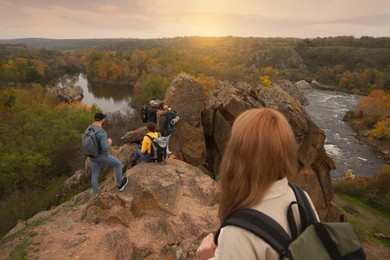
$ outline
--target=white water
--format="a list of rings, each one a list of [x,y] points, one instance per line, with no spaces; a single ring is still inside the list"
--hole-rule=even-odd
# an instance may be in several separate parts
[[[306,108],[307,113],[311,116],[312,120],[324,131],[326,138],[324,146],[328,155],[333,159],[336,165],[336,170],[331,171],[332,179],[338,179],[343,177],[348,169],[352,169],[357,176],[372,177],[376,174],[385,162],[381,155],[370,146],[361,142],[354,136],[355,132],[343,119],[345,112],[353,109],[354,104],[359,100],[360,96],[323,90],[314,90],[304,94],[310,103]]]

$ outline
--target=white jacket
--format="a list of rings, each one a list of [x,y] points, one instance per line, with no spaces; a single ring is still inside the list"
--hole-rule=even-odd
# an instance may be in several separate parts
[[[231,259],[244,260],[254,259],[279,260],[279,255],[273,248],[260,238],[250,232],[235,226],[225,226],[221,231],[218,240],[218,246],[215,253],[215,259],[221,259],[226,260]],[[263,200],[258,204],[251,208],[257,210],[258,210],[274,219],[277,222],[290,234],[287,218],[287,213],[288,207],[291,202],[296,200],[293,190],[289,187],[287,177],[274,183],[266,194]],[[293,209],[294,215],[298,230],[300,230],[301,224],[299,217],[298,207],[294,204]],[[318,219],[318,216],[312,202],[308,196],[310,202]]]

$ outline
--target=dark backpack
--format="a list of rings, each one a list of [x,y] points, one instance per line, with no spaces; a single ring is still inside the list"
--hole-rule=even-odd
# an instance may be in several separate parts
[[[143,123],[147,123],[148,121],[148,115],[146,106],[142,106],[141,108],[140,106],[140,116]]]
[[[156,123],[157,121],[157,116],[156,111],[157,113],[157,108],[155,107],[147,107],[146,110],[146,115],[147,121],[145,122],[152,122]]]
[[[101,150],[101,146],[100,141],[97,136],[97,133],[101,130],[95,131],[95,129],[91,126],[89,126],[83,135],[82,140],[82,144],[81,142],[83,152],[86,156],[94,158],[98,156],[100,154]]]
[[[178,122],[180,119],[177,115],[175,111],[173,110],[168,110],[166,114],[166,128],[169,134],[170,134],[175,130],[175,126]]]
[[[152,142],[152,146],[150,154],[148,154],[149,158],[153,161],[157,162],[161,162],[164,161],[167,156],[167,142],[165,137],[163,137],[159,136],[158,138],[154,138],[148,135],[145,135],[150,138]]]
[[[227,225],[233,225],[244,229],[260,237],[280,254],[280,259],[297,259],[301,260],[310,259],[352,259],[350,260],[366,259],[366,255],[361,247],[360,243],[350,224],[345,222],[322,223],[318,222],[316,218],[310,203],[305,194],[299,187],[291,184],[290,186],[294,191],[297,201],[291,202],[288,211],[287,216],[292,238],[288,234],[276,221],[261,212],[251,209],[239,209],[235,211],[226,219],[217,232],[213,240],[217,244],[219,235],[221,228]],[[294,204],[298,204],[302,227],[302,231],[299,235],[295,222],[291,206]]]

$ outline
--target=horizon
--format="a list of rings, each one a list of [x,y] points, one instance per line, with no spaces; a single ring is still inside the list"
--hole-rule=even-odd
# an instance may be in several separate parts
[[[30,37],[14,38],[10,39],[0,38],[0,41],[6,41],[29,40],[56,40],[60,41],[73,40],[161,40],[165,39],[184,38],[198,37],[201,38],[225,38],[229,37],[238,38],[269,38],[278,39],[276,38],[285,39],[297,39],[302,40],[307,39],[326,38],[349,37],[354,37],[356,40],[362,37],[379,38],[390,38],[390,36],[371,36],[363,35],[358,37],[351,35],[338,35],[332,36],[304,37],[282,37],[276,36],[278,37],[254,36],[236,36],[232,35],[220,36],[205,36],[191,35],[186,36],[163,37],[157,38],[122,38],[124,37],[118,38],[62,38],[50,38],[34,37]]]
[[[238,3],[231,0],[216,0],[212,1],[198,0],[181,1],[177,0],[115,0],[107,2],[102,0],[87,1],[33,0],[22,0],[15,2],[11,0],[0,0],[0,39],[7,40],[30,38],[63,40],[76,39],[155,39],[185,37],[222,37],[299,38],[304,39],[308,38],[350,36],[357,38],[364,36],[379,38],[390,36],[390,2],[386,0],[373,0],[369,2],[361,0],[326,1],[296,0],[286,2],[282,0],[275,0],[271,3],[267,1],[251,0],[245,0]]]

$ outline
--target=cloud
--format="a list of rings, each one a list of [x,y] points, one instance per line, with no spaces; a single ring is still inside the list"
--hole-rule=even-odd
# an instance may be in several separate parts
[[[390,32],[389,14],[383,14],[383,10],[390,10],[390,3],[386,0],[373,0],[369,2],[361,0],[293,0],[289,1],[279,0],[268,1],[262,0],[244,0],[239,2],[231,0],[113,0],[86,0],[82,1],[68,0],[0,0],[0,38],[40,37],[57,38],[153,38],[183,36],[187,35],[216,36],[232,35],[237,36],[263,36],[310,37],[344,35],[350,35],[389,36]]]

